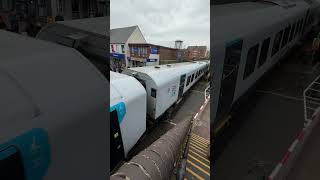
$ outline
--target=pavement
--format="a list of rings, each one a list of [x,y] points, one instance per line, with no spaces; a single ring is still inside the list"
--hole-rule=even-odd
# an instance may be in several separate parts
[[[186,171],[185,180],[191,180],[195,179],[204,180],[209,180],[210,178],[210,159],[208,156],[208,152],[210,151],[209,146],[210,148],[210,103],[208,103],[204,109],[198,120],[194,122],[193,130],[192,130],[189,148]]]
[[[255,91],[250,97],[248,102],[242,104],[241,108],[232,120],[233,124],[228,127],[222,136],[216,139],[215,148],[213,154],[214,162],[214,167],[212,175],[213,179],[224,180],[260,179],[269,175],[273,168],[281,159],[283,155],[303,126],[304,121],[303,100],[303,91],[317,75],[319,71],[314,69],[310,64],[309,57],[303,54],[302,50],[304,46],[293,52],[278,65],[276,65],[258,85]]]

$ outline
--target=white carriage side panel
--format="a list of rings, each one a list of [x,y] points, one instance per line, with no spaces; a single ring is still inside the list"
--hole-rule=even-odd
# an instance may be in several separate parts
[[[259,31],[255,33],[251,33],[247,36],[245,36],[243,43],[243,47],[241,57],[241,62],[239,68],[237,83],[235,93],[234,102],[240,98],[256,81],[284,56],[290,49],[298,40],[301,36],[300,34],[284,47],[279,50],[275,55],[271,57],[271,53],[274,42],[275,37],[278,32],[282,30],[284,31],[286,27],[290,24],[292,24],[298,20],[305,17],[306,8],[305,11],[300,10],[299,14],[292,17],[288,17],[288,18],[278,22],[269,27]],[[255,69],[253,73],[251,74],[244,80],[243,79],[245,68],[247,57],[248,50],[252,47],[259,42],[258,56],[257,56]],[[262,43],[264,39],[268,38],[269,36],[271,40],[269,45],[268,56],[265,64],[258,68],[258,64],[259,60]],[[280,41],[280,46],[283,39],[283,35]]]
[[[157,91],[155,113],[155,118],[157,118],[160,116],[176,102],[178,98],[179,89],[180,75],[179,73],[179,76],[176,76],[174,77],[167,83],[162,87],[158,87]]]

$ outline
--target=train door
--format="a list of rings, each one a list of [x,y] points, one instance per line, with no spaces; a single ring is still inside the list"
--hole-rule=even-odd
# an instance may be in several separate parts
[[[124,151],[121,134],[119,121],[118,116],[117,109],[115,109],[110,112],[110,120],[111,134],[110,139],[111,137],[110,146],[110,150],[111,154],[110,159],[111,157],[110,167],[112,171],[124,158]]]
[[[241,55],[243,40],[239,39],[226,44],[226,48],[225,57],[223,68],[223,76],[222,76],[220,92],[218,106],[216,119],[218,120],[224,117],[230,110],[233,100],[236,86],[238,71]]]
[[[178,98],[182,97],[185,83],[186,75],[186,74],[182,75],[180,77],[179,91]]]

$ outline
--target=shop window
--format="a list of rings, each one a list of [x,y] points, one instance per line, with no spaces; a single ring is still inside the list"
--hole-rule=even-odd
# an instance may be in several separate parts
[[[121,45],[121,52],[124,53],[125,53],[125,46],[123,45]]]

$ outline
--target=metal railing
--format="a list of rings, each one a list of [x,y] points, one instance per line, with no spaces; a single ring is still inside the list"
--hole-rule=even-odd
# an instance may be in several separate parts
[[[205,90],[205,100],[209,99],[210,97],[210,90],[211,88],[209,84],[208,86]]]
[[[314,115],[318,107],[320,107],[320,76],[318,76],[304,91],[303,95],[304,97],[304,117],[305,121],[304,126],[305,126],[311,122]]]

